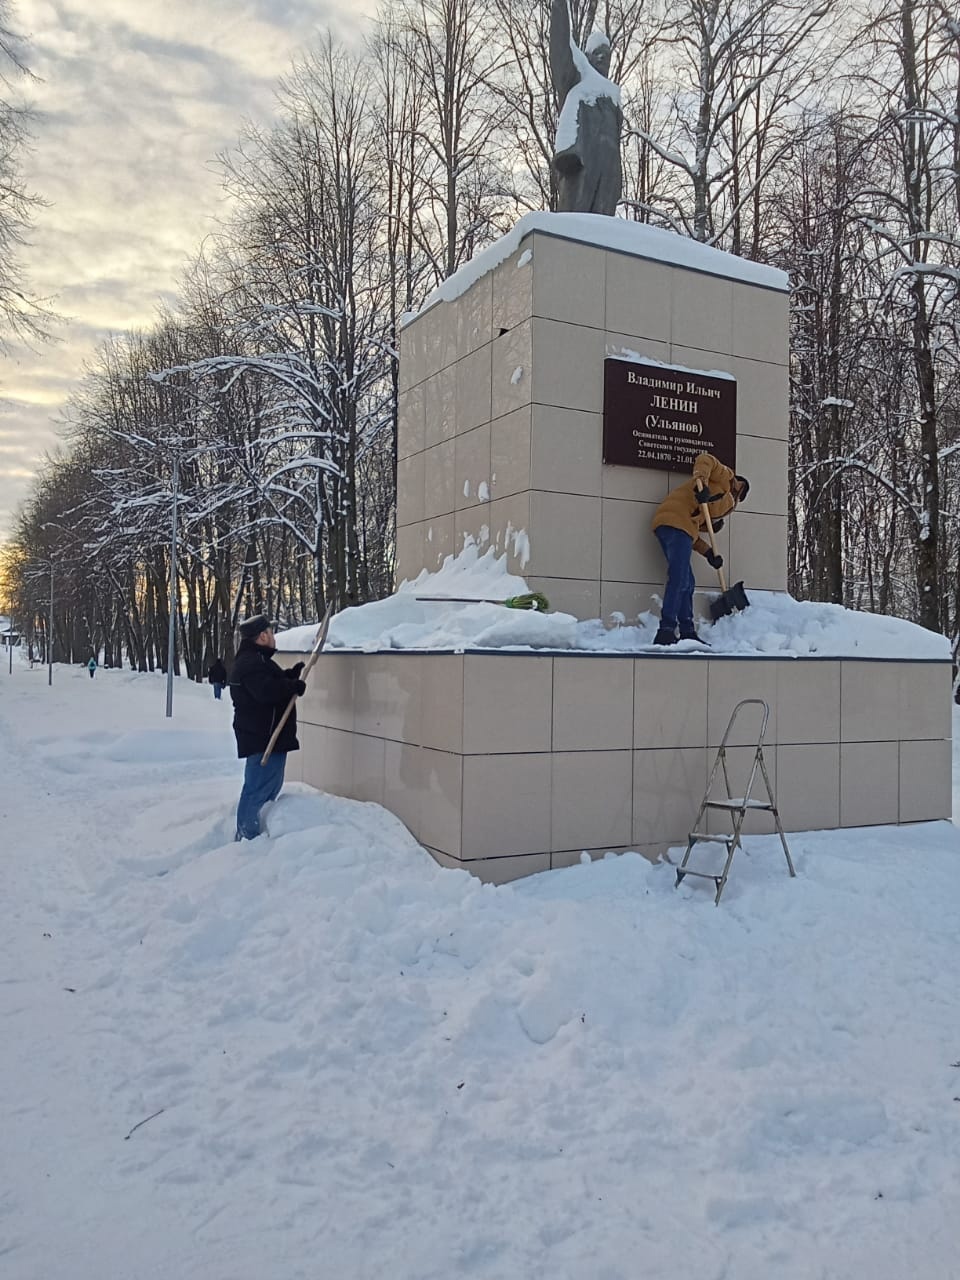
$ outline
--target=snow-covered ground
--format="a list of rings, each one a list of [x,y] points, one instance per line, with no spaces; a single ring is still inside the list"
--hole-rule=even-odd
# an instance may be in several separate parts
[[[341,611],[333,618],[326,646],[372,651],[408,648],[458,650],[477,648],[612,652],[663,652],[652,644],[659,625],[658,615],[648,609],[632,620],[618,614],[610,618],[580,621],[567,613],[518,610],[490,602],[523,595],[531,590],[524,579],[507,571],[507,555],[469,543],[432,574],[426,570],[385,599]],[[699,630],[709,649],[688,640],[671,652],[705,655],[835,656],[950,659],[949,641],[906,620],[849,610],[837,605],[796,601],[786,593],[749,590],[750,608],[715,623],[701,622]],[[277,646],[286,651],[310,651],[317,633],[316,623],[281,632]]]
[[[957,1275],[960,1156],[960,985],[956,978],[960,869],[960,830],[948,823],[793,836],[794,881],[768,838],[750,838],[718,909],[704,881],[673,889],[673,870],[626,855],[496,888],[436,866],[392,817],[380,809],[291,787],[269,815],[270,836],[240,848],[229,841],[240,767],[233,758],[228,709],[208,689],[178,682],[173,722],[163,720],[163,678],[57,668],[51,691],[44,670],[0,672],[0,866],[4,900],[0,951],[0,1275],[15,1280],[474,1280],[860,1280],[938,1280]]]

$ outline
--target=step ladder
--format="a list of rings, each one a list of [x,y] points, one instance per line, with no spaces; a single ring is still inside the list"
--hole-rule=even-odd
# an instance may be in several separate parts
[[[772,813],[791,877],[796,875],[763,757],[763,746],[769,715],[769,707],[763,699],[752,698],[742,700],[735,706],[725,729],[697,816],[689,836],[685,852],[676,874],[676,887],[687,875],[714,881],[716,888],[715,904],[718,904],[727,881],[735,851],[742,846],[740,835],[747,811],[764,811]],[[742,797],[732,796],[727,765],[727,743],[738,716],[743,708],[752,705],[762,707],[763,715],[748,782]],[[720,875],[691,869],[688,865],[693,848],[698,843],[724,844],[728,853]],[[729,835],[709,834],[701,829],[707,811],[722,811],[731,814],[733,830]],[[718,773],[722,772],[726,795],[725,799],[710,799]],[[766,790],[767,800],[753,799],[752,793],[759,772]]]

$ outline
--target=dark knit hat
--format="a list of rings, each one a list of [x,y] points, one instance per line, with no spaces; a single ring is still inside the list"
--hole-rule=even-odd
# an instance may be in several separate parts
[[[749,492],[750,487],[749,482],[744,476],[738,474],[734,477],[740,484],[742,488],[739,500],[741,502],[745,500]]]
[[[274,624],[269,618],[261,614],[247,619],[240,624],[238,630],[242,639],[255,638],[267,629],[272,629]]]

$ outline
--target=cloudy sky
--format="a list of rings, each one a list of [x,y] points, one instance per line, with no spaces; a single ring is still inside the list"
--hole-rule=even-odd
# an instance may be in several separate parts
[[[297,52],[331,25],[346,37],[356,36],[368,0],[14,0],[15,28],[30,38],[29,64],[42,80],[30,93],[40,114],[33,150],[24,167],[29,185],[50,204],[39,212],[25,263],[33,292],[50,297],[66,321],[53,331],[58,343],[35,352],[18,348],[0,363],[0,541],[9,530],[11,513],[26,494],[39,459],[55,442],[54,421],[95,348],[110,333],[150,324],[159,301],[171,299],[181,269],[222,210],[215,158],[236,139],[244,117],[269,118],[274,86]]]

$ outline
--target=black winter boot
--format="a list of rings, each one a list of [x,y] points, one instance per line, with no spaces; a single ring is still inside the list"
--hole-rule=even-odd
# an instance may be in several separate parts
[[[653,644],[662,646],[673,645],[678,642],[676,633],[672,630],[662,626],[658,630],[654,639]]]
[[[679,637],[680,641],[695,641],[708,647],[708,642],[701,638],[694,627],[685,627],[681,626]]]

